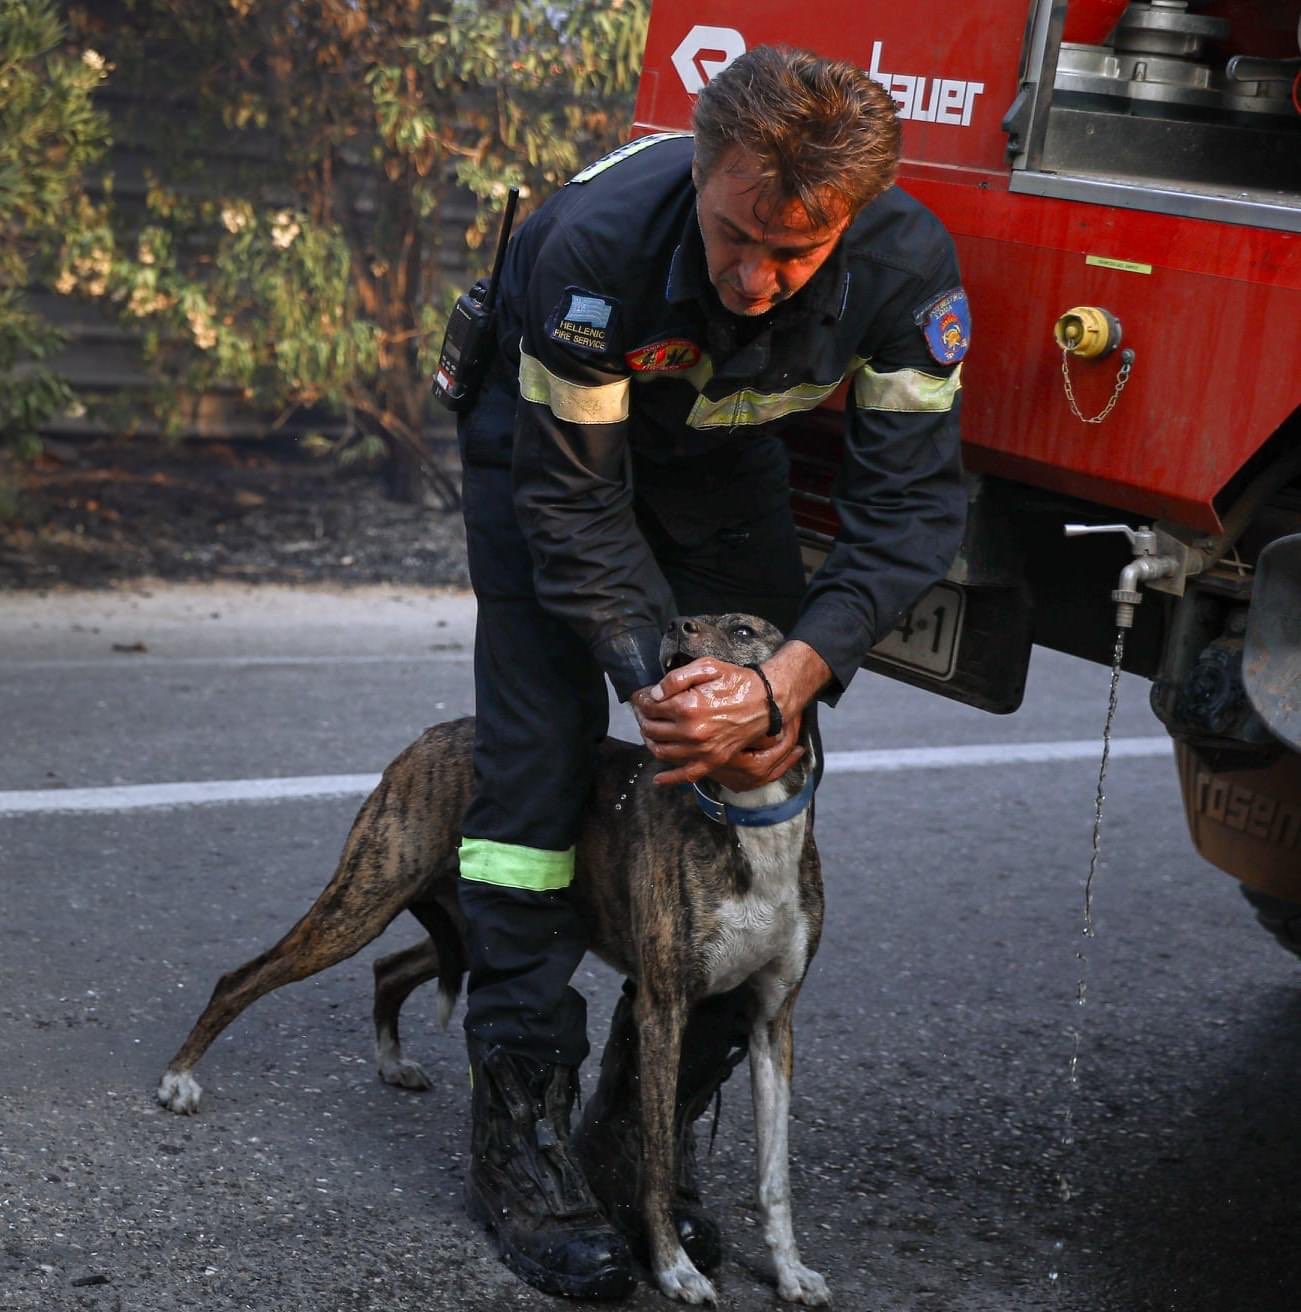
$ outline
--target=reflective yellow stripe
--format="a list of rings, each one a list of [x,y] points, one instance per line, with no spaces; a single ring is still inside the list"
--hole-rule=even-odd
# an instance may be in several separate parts
[[[961,364],[948,376],[934,376],[917,370],[907,369],[877,374],[866,362],[855,376],[853,393],[856,406],[863,409],[900,412],[945,412],[951,410],[960,387]]]
[[[692,134],[680,132],[663,132],[642,137],[617,148],[605,156],[581,170],[570,179],[571,183],[585,183],[596,177],[614,165],[661,141],[688,136]]]
[[[564,380],[550,371],[536,358],[521,351],[519,384],[521,396],[526,400],[547,406],[558,419],[579,423],[600,424],[620,422],[628,418],[630,385],[627,378],[601,385],[581,385]]]
[[[570,886],[574,873],[575,852],[573,847],[563,851],[536,849],[514,844],[466,837],[461,840],[459,852],[461,878],[495,885],[539,892],[560,890]]]
[[[761,393],[747,388],[717,400],[710,400],[703,395],[698,398],[687,419],[688,426],[697,429],[750,426],[767,423],[795,412],[813,409],[835,391],[841,379],[828,385],[805,384],[781,393]]]

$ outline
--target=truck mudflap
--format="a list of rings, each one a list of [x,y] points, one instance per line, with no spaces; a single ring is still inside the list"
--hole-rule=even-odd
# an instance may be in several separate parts
[[[1190,835],[1200,855],[1247,886],[1280,899],[1301,904],[1301,754],[1290,752],[1259,768],[1215,770],[1192,745],[1176,739],[1175,753]]]
[[[1017,710],[1023,698],[1032,644],[1031,610],[1024,588],[967,586],[950,579],[935,586],[914,605],[885,640],[872,649],[862,663],[866,669],[999,715]]]
[[[1250,702],[1271,732],[1296,752],[1301,751],[1301,532],[1277,539],[1262,550],[1258,558],[1243,653],[1243,682]]]

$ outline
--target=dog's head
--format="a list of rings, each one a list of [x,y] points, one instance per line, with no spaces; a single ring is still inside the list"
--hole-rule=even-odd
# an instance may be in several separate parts
[[[661,642],[660,653],[661,664],[666,672],[703,657],[710,657],[738,665],[755,664],[770,659],[783,640],[783,635],[775,626],[756,616],[743,613],[728,613],[717,615],[680,616],[670,621]]]

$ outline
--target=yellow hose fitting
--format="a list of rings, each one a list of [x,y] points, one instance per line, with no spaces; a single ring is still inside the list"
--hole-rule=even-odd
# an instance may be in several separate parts
[[[1123,330],[1118,319],[1102,307],[1081,306],[1070,309],[1057,320],[1053,330],[1058,347],[1081,358],[1090,359],[1106,355],[1119,344]]]

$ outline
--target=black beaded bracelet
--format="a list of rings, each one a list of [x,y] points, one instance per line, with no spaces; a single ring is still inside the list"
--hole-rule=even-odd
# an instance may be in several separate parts
[[[784,722],[781,710],[775,699],[771,685],[766,675],[758,663],[753,663],[745,666],[758,674],[765,688],[767,698],[769,715],[768,736],[775,737],[781,734]]]

